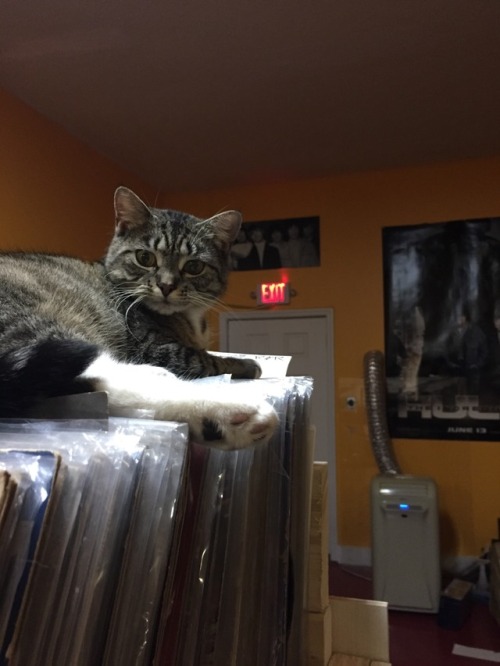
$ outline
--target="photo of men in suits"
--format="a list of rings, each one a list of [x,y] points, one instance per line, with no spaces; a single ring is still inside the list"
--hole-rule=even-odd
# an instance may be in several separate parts
[[[271,269],[286,267],[307,267],[320,265],[319,252],[319,217],[312,218],[300,218],[288,220],[278,220],[261,223],[244,223],[231,250],[232,269],[240,271]]]

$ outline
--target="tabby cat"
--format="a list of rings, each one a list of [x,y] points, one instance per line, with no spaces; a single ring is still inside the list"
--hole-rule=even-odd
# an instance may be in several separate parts
[[[240,228],[241,218],[237,211],[224,212],[205,220],[173,210],[150,208],[129,189],[120,186],[115,193],[115,233],[104,260],[92,263],[64,256],[28,253],[0,253],[0,417],[20,415],[43,398],[91,390],[105,390],[108,394],[111,411],[124,408],[154,410],[155,418],[187,422],[194,437],[202,441],[212,441],[225,448],[241,447],[270,437],[277,421],[276,413],[253,386],[230,384],[214,387],[188,381],[193,378],[230,373],[235,378],[258,378],[261,369],[253,361],[212,356],[205,351],[208,334],[205,313],[223,295],[227,283],[230,247]]]

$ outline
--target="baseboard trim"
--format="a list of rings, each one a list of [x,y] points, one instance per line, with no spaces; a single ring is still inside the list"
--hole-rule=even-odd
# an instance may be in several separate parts
[[[343,565],[362,566],[371,566],[371,549],[362,547],[344,546],[339,545],[333,559]]]
[[[342,565],[361,566],[371,567],[371,549],[366,547],[343,546],[338,545],[335,552],[330,558]],[[474,556],[462,556],[447,556],[441,558],[441,567],[442,571],[454,576],[460,575],[479,559]]]
[[[460,576],[468,569],[478,561],[479,557],[469,556],[450,556],[441,558],[441,570],[453,576]]]

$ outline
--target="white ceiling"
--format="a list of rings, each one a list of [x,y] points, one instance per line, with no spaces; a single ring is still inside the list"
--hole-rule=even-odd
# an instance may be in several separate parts
[[[162,190],[200,189],[428,163],[455,159],[500,155],[500,0],[140,0],[2,0],[0,7],[0,85],[91,146]]]

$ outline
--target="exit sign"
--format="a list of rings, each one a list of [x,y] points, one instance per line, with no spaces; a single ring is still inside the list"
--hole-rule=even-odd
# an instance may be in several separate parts
[[[290,301],[290,291],[289,284],[285,282],[272,282],[270,283],[262,283],[258,285],[257,292],[257,300],[258,304],[266,305],[271,304],[288,304]]]

